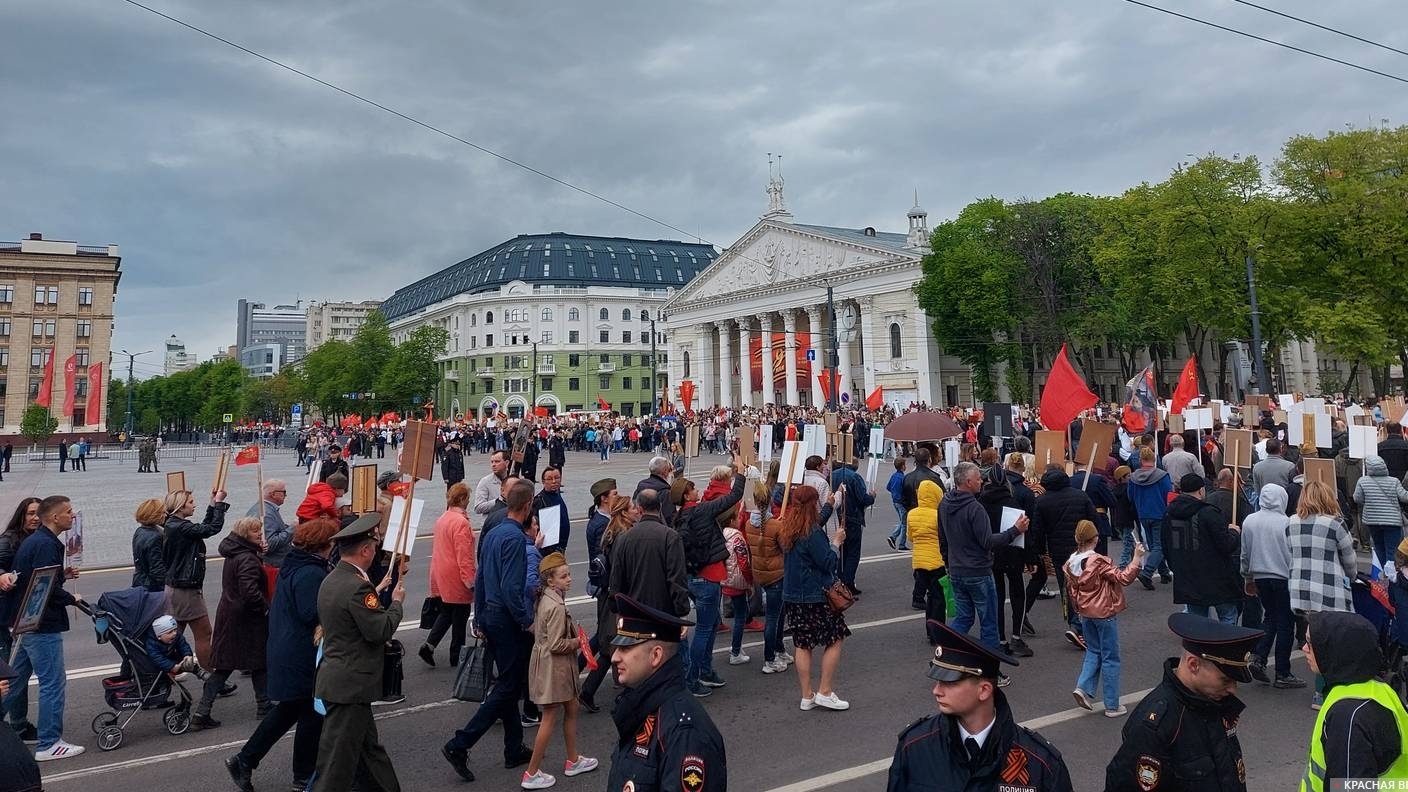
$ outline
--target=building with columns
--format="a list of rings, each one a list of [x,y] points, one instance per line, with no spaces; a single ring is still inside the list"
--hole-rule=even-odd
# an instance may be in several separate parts
[[[769,205],[761,219],[665,305],[673,401],[680,404],[678,384],[688,379],[694,386],[692,409],[780,404],[824,406],[822,383],[827,334],[833,330],[826,299],[829,286],[835,306],[840,403],[843,407],[861,402],[877,387],[883,387],[885,402],[904,406],[916,401],[934,405],[966,403],[972,400],[972,380],[967,366],[942,351],[932,338],[931,320],[919,305],[913,288],[921,277],[921,258],[929,249],[927,213],[916,204],[908,211],[908,233],[797,223],[785,205],[781,173],[772,176],[767,189]]]

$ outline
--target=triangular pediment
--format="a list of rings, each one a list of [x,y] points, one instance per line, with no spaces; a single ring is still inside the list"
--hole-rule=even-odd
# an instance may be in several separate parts
[[[818,279],[915,259],[916,257],[882,246],[835,237],[813,228],[765,220],[759,222],[671,299],[665,310],[675,310],[725,294],[793,285],[815,285]]]

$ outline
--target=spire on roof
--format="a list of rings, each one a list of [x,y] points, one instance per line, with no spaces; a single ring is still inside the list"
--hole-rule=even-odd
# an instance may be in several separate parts
[[[776,155],[776,163],[774,163],[774,156],[770,151],[768,155],[769,171],[769,180],[766,192],[768,196],[768,209],[762,218],[766,220],[774,220],[782,222],[788,222],[792,221],[792,215],[787,209],[783,193],[784,181],[782,174],[782,158],[781,154]]]
[[[906,247],[917,250],[929,251],[930,235],[927,225],[927,212],[920,207],[916,188],[914,195],[914,204],[907,214],[909,222],[909,229],[906,239]]]

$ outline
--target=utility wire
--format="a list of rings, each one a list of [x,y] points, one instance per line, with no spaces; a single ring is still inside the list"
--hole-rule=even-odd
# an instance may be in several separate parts
[[[1234,2],[1307,25],[1398,54],[1408,56],[1408,51],[1403,50],[1328,26],[1270,8],[1245,0],[1231,0]]]
[[[1408,84],[1408,78],[1378,70],[1355,63],[1258,35],[1164,8],[1137,0],[1123,0],[1125,2],[1192,22],[1266,43],[1365,72]]]

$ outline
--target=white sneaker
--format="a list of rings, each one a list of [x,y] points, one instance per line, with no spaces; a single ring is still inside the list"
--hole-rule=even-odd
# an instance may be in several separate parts
[[[834,692],[831,694],[815,694],[813,700],[815,706],[837,711],[843,711],[849,708],[849,703],[840,699]]]
[[[782,662],[785,666],[789,666],[795,662],[794,657],[787,652],[783,651],[775,656],[775,659]]]
[[[555,777],[540,770],[531,775],[525,770],[523,774],[520,788],[533,790],[540,789],[545,789],[554,786],[556,782]]]
[[[736,654],[730,654],[729,663],[731,665],[740,665],[749,663],[751,659],[750,656],[745,653],[740,652]]]
[[[1105,716],[1111,718],[1116,718],[1121,717],[1127,714],[1127,706],[1121,705],[1116,709],[1106,709],[1104,712]]]
[[[60,739],[50,747],[36,752],[34,756],[36,762],[44,762],[75,757],[83,753],[86,749],[82,746],[72,744]]]
[[[810,711],[816,707],[815,696],[811,698],[805,698],[800,700],[800,710],[805,711]]]
[[[786,664],[777,659],[770,661],[765,661],[762,667],[762,673],[766,674],[785,673],[788,667]]]
[[[564,761],[564,775],[570,777],[589,772],[598,768],[599,764],[598,760],[594,758],[579,755],[577,762]]]

